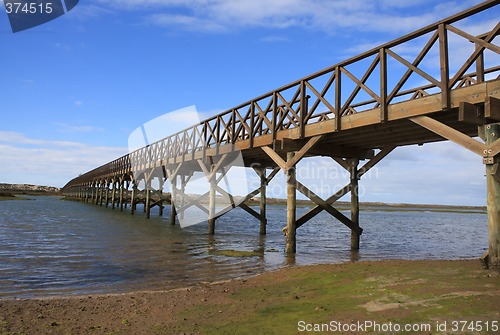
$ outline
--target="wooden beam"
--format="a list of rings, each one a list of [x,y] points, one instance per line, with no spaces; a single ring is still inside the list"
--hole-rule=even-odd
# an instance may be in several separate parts
[[[497,156],[500,152],[500,139],[497,140],[493,142],[493,143],[489,145],[488,154],[489,156],[493,157]]]
[[[397,147],[395,146],[389,146],[382,149],[376,156],[366,163],[359,169],[357,174],[359,179]],[[320,213],[324,209],[320,206],[316,206],[300,217],[297,221],[297,228],[298,228]],[[324,201],[330,205],[338,200],[351,191],[351,184],[348,184]]]
[[[441,81],[439,86],[441,87],[441,101],[443,110],[447,110],[451,107],[451,102],[449,84],[449,61],[448,50],[449,52],[448,43],[448,39],[446,27],[444,23],[440,23],[438,27],[439,39],[440,59],[440,63]]]
[[[485,150],[487,149],[486,145],[464,134],[459,131],[444,124],[427,116],[420,116],[418,117],[410,118],[411,121],[461,146],[481,156],[485,155]]]
[[[247,205],[243,203],[238,206],[254,217],[258,220],[261,220],[262,218],[262,216],[257,212]]]
[[[491,96],[487,96],[486,98],[485,105],[485,117],[489,120],[495,122],[499,122],[500,120],[500,99]]]
[[[305,186],[295,179],[293,181],[296,185],[295,184],[296,189],[308,198],[337,219],[352,230],[360,234],[361,236],[362,229],[356,226],[356,224],[336,209],[334,208],[324,200],[309,189]]]
[[[286,162],[286,165],[287,169],[293,168],[308,152],[315,145],[320,141],[323,136],[324,135],[318,135],[320,136],[311,137],[313,138],[309,139],[307,143],[297,152],[295,154],[291,160]]]
[[[484,114],[481,107],[476,105],[465,102],[461,102],[459,106],[459,121],[468,123],[476,125],[484,125]]]
[[[344,159],[335,157],[333,159],[346,170],[349,170],[350,168],[348,164]]]
[[[261,147],[264,152],[284,171],[287,170],[287,164],[273,149],[268,146],[265,146]]]

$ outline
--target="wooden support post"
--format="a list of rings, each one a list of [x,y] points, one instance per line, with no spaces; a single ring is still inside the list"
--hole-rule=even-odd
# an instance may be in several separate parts
[[[174,176],[171,180],[171,205],[170,220],[172,225],[175,225],[176,221],[176,213],[175,202],[176,194],[177,188],[176,190],[177,184],[177,176]]]
[[[137,186],[135,180],[132,183],[131,199],[130,204],[131,208],[131,212],[132,216],[135,212],[136,208],[135,198],[137,190]]]
[[[447,32],[444,22],[438,26],[440,57],[440,58],[441,90],[442,110],[447,110],[451,107],[450,99],[449,76],[449,67],[448,44],[448,39]]]
[[[190,177],[183,175],[182,174],[180,179],[181,181],[181,187],[180,191],[182,196],[181,197],[181,201],[179,205],[180,207],[184,207],[185,203],[185,191],[186,185],[190,178]],[[184,210],[179,213],[181,219],[184,219]]]
[[[350,159],[348,161],[350,172],[351,203],[351,220],[355,227],[359,229],[359,188],[358,169],[359,159]],[[351,250],[355,251],[359,250],[360,236],[358,230],[351,230]]]
[[[126,184],[125,189],[127,192],[128,194],[128,190],[130,185],[130,181],[126,181],[125,184],[125,186]],[[124,199],[124,208],[126,209],[128,206],[127,202],[127,198],[125,196]]]
[[[285,252],[288,254],[296,254],[296,198],[295,177],[296,175],[295,166],[291,166],[286,170],[287,186],[287,214],[286,237],[286,241]],[[287,163],[289,163],[294,159],[295,153],[293,152],[287,152]]]
[[[267,231],[267,227],[266,206],[266,190],[267,186],[266,169],[262,168],[259,173],[260,177],[260,183],[261,181],[260,188],[260,235],[266,235]]]
[[[216,217],[215,219],[216,211],[216,190],[217,184],[216,177],[215,164],[211,164],[211,170],[210,172],[211,176],[209,181],[210,183],[209,206],[208,232],[209,235],[213,235],[215,232],[215,225]]]
[[[95,184],[96,183],[92,182],[90,188],[91,186],[91,197],[90,201],[93,205],[94,203],[95,199],[94,201],[95,188]]]
[[[151,200],[151,180],[150,175],[145,174],[145,190],[144,188],[145,193],[144,210],[146,214],[146,218],[148,219],[150,218]]]
[[[125,183],[123,179],[124,178],[120,178],[120,188],[119,199],[119,203],[120,211],[123,211],[124,199],[124,193]]]
[[[106,191],[105,194],[105,207],[108,207],[109,203],[109,195],[110,187],[111,183],[109,183],[106,179],[105,184]]]
[[[115,209],[116,192],[117,183],[115,179],[113,179],[112,184],[113,185],[112,192],[112,200],[111,198],[112,205],[112,209]]]
[[[488,259],[487,266],[500,272],[500,181],[497,175],[500,162],[498,155],[496,156],[493,164],[486,164],[487,193],[488,228],[488,241],[489,245],[488,252]],[[490,145],[500,138],[500,124],[491,124],[485,126],[486,145]]]
[[[104,197],[103,195],[105,186],[105,181],[101,181],[100,184],[100,196],[99,203],[100,201],[99,205],[101,206],[103,205]]]
[[[159,177],[159,188],[158,192],[159,200],[157,204],[158,204],[159,208],[159,216],[163,216],[163,208],[164,210],[163,201],[163,190],[165,179],[161,177]]]

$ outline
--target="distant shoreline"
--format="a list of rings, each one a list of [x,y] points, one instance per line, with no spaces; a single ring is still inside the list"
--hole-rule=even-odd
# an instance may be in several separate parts
[[[49,186],[45,186],[26,184],[14,184],[0,183],[0,200],[22,200],[24,199],[16,196],[20,195],[24,195],[47,196],[62,195],[59,188]]]
[[[480,212],[486,212],[486,206],[447,205],[423,204],[418,204],[398,203],[398,204],[378,202],[360,202],[360,210],[384,211],[387,212],[395,211],[402,212],[400,211],[416,212],[421,211],[444,212],[477,213]],[[0,183],[0,200],[24,200],[18,195],[49,196],[62,196],[61,189],[55,187],[24,184],[10,184]],[[267,198],[266,204],[271,205],[286,206],[286,199],[274,198]],[[350,202],[340,201],[335,203],[334,207],[341,210],[345,210],[350,209]],[[305,200],[297,199],[297,207],[305,207],[316,206],[311,200]],[[252,198],[246,204],[255,206],[259,204],[259,198]],[[166,193],[167,198],[169,198],[169,193]]]

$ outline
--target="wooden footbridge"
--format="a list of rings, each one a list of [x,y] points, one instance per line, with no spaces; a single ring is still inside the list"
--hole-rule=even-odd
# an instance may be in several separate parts
[[[295,253],[297,229],[323,210],[351,229],[351,247],[358,250],[360,236],[358,186],[360,178],[397,147],[449,140],[477,154],[486,166],[490,261],[498,266],[500,254],[500,171],[499,166],[500,136],[500,47],[494,43],[500,28],[498,21],[493,29],[480,35],[470,33],[459,25],[474,17],[499,13],[498,1],[487,1],[467,10],[244,103],[177,133],[137,150],[75,178],[64,187],[65,194],[91,203],[122,208],[130,202],[132,214],[137,203],[143,203],[148,218],[152,206],[159,206],[162,215],[165,198],[160,192],[168,179],[172,186],[171,224],[175,224],[176,208],[184,210],[185,205],[174,207],[176,194],[182,194],[190,174],[182,171],[203,171],[210,183],[210,191],[203,196],[210,203],[207,210],[209,234],[213,234],[218,216],[215,207],[217,194],[226,193],[218,185],[224,172],[224,162],[235,152],[241,153],[245,166],[253,168],[260,177],[261,186],[231,207],[238,206],[260,220],[260,234],[266,234],[266,186],[280,169],[285,172],[287,183],[286,253]],[[329,156],[350,173],[350,183],[325,200],[296,180],[295,167],[304,157]],[[300,217],[296,217],[296,190],[314,202],[316,206]],[[351,214],[348,218],[332,205],[349,192],[351,199]],[[245,202],[260,193],[260,212],[250,207]],[[153,180],[161,186],[155,191],[148,187],[138,190],[139,183],[151,185]],[[201,200],[194,200],[189,206],[200,206]],[[419,48],[414,55],[407,51]]]

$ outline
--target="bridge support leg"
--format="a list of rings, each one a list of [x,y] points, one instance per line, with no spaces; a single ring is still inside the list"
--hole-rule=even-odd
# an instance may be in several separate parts
[[[111,203],[112,209],[115,209],[116,195],[116,191],[118,183],[114,178],[112,181],[112,186]]]
[[[487,266],[500,272],[500,162],[499,155],[493,159],[493,164],[486,164],[487,193],[488,228],[488,239],[489,245],[488,250],[489,262],[487,262]],[[490,145],[499,140],[500,136],[500,124],[485,125],[485,130],[486,144]]]
[[[176,212],[175,203],[174,203],[176,198],[177,178],[177,176],[174,176],[171,181],[171,206],[170,219],[171,225],[175,225],[176,221]]]
[[[99,198],[100,204],[98,205],[103,206],[104,200],[104,190],[106,182],[105,181],[101,181],[100,184],[100,200]]]
[[[121,177],[120,180],[120,186],[119,199],[119,203],[120,211],[123,211],[124,193],[124,189],[125,183],[123,177]]]
[[[291,166],[286,172],[287,184],[287,214],[286,235],[286,239],[285,252],[288,254],[296,254],[296,197],[295,178],[296,174],[295,170],[295,166]],[[293,152],[287,152],[287,163],[291,162],[296,153]]]
[[[90,201],[93,205],[95,200],[95,198],[94,200],[95,192],[95,182],[92,182],[90,186],[91,190],[91,196]]]
[[[261,170],[260,168],[258,173],[260,177],[260,235],[266,235],[267,231],[267,227],[266,206],[266,193],[267,183],[268,181],[266,177],[266,170],[267,169],[263,168]]]
[[[126,209],[128,206],[128,199],[127,195],[124,195],[123,203],[123,207]],[[125,187],[124,192],[126,192],[128,194],[129,189],[130,185],[130,181],[126,180],[128,181],[125,181]]]
[[[150,205],[151,201],[151,194],[150,185],[148,185],[145,190],[145,205],[146,218],[149,219],[150,217],[150,211],[151,209]]]
[[[111,183],[106,180],[105,183],[105,207],[108,207],[109,203],[109,195],[110,187]]]
[[[208,235],[213,235],[215,232],[215,227],[216,217],[215,219],[216,211],[216,189],[217,185],[216,176],[215,165],[211,163],[211,176],[209,181],[210,183],[209,206],[208,230]]]
[[[350,169],[351,203],[351,220],[353,224],[356,229],[351,230],[351,251],[358,251],[360,247],[359,221],[359,194],[358,169],[359,159],[349,159],[348,162]]]
[[[159,186],[158,193],[159,199],[157,203],[157,204],[159,207],[159,216],[163,216],[163,208],[164,210],[163,201],[163,189],[165,181],[166,180],[162,177],[159,177]]]
[[[136,204],[135,199],[137,191],[137,186],[135,181],[136,180],[132,181],[132,185],[131,198],[130,202],[131,212],[132,216],[135,212],[136,208]]]

